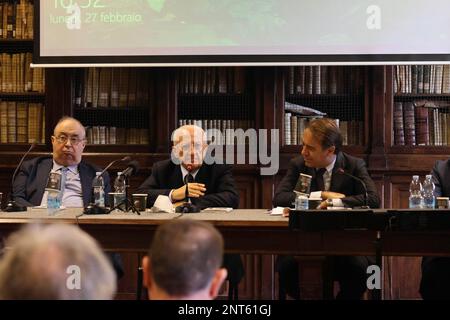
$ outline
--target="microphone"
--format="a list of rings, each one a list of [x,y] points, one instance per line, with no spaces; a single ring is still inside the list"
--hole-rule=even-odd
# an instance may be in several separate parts
[[[107,208],[98,206],[94,202],[94,185],[98,177],[103,175],[112,165],[118,162],[121,162],[128,161],[131,159],[128,155],[120,159],[117,159],[111,162],[102,170],[100,175],[95,177],[93,180],[92,185],[91,201],[89,205],[88,206],[84,208],[83,214],[106,214],[110,212]]]
[[[101,176],[114,164],[118,162],[123,162],[131,160],[131,157],[127,156],[125,156],[125,157],[121,159],[117,159],[109,163],[105,169],[101,172],[100,176]]]
[[[337,171],[340,175],[341,174],[345,175],[359,182],[363,186],[364,192],[364,206],[359,207],[362,209],[370,209],[369,205],[368,204],[368,194],[366,185],[363,180],[353,175],[348,173],[342,168],[338,168]]]
[[[122,172],[122,176],[125,177],[129,177],[135,174],[139,171],[139,165],[138,161],[134,161],[136,160],[129,162],[126,169],[123,171]]]
[[[13,193],[11,189],[11,191],[8,203],[5,209],[6,212],[17,212],[26,211],[28,207],[19,205],[13,200],[12,195]],[[32,143],[29,148],[27,152],[23,155],[20,161],[13,174],[11,182],[11,188],[13,188],[14,181],[19,170],[23,162],[28,154],[33,150],[36,145],[35,143]]]
[[[189,194],[188,188],[189,180],[188,181],[189,174],[188,174],[184,177],[185,191],[185,201],[182,205],[178,206],[175,210],[175,212],[180,213],[195,213],[200,212],[199,208],[193,204],[192,203]]]

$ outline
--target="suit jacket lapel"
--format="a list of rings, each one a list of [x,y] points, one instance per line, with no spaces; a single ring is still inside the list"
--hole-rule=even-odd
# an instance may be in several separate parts
[[[338,173],[338,169],[341,168],[345,170],[345,162],[343,156],[341,152],[339,152],[334,166],[332,172],[331,182],[330,187],[330,191],[338,192],[343,189],[344,175]]]
[[[208,169],[206,165],[204,163],[200,168],[195,178],[195,182],[203,183],[206,185],[208,181],[207,182],[208,177],[207,173]]]
[[[181,187],[184,183],[183,181],[181,169],[180,165],[175,165],[170,176],[169,180],[172,185],[173,188],[177,188]]]
[[[83,162],[80,162],[79,166],[78,167],[82,189],[83,201],[84,206],[88,205],[91,199],[92,187],[92,178],[94,178],[89,175],[89,170],[88,170]]]
[[[48,179],[50,171],[51,171],[53,165],[53,161],[51,157],[42,161],[39,168],[36,173],[36,178],[34,181],[36,184],[36,192],[35,201],[33,201],[33,204],[38,205],[40,205],[44,194]]]

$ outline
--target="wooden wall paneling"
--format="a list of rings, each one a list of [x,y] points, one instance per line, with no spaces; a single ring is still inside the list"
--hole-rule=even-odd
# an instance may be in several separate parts
[[[121,299],[131,300],[136,299],[137,295],[137,286],[138,268],[141,264],[141,260],[144,253],[128,252],[119,252],[122,258],[124,271],[124,276],[119,280],[117,293],[115,299],[123,300]],[[149,243],[150,245],[150,238]]]
[[[419,289],[421,276],[421,257],[383,257],[383,275],[384,281],[383,294],[383,298],[387,300],[410,299],[420,299]]]
[[[61,68],[51,68],[45,70],[45,88],[46,92],[45,107],[45,115],[46,143],[48,152],[52,149],[50,137],[53,135],[53,130],[60,117],[73,115],[72,100],[72,69]]]
[[[155,152],[160,153],[167,153],[171,151],[172,142],[171,141],[171,134],[177,127],[177,95],[175,71],[174,69],[156,69],[157,76],[156,87],[155,108],[155,121],[152,121],[152,131],[154,139],[153,143]]]

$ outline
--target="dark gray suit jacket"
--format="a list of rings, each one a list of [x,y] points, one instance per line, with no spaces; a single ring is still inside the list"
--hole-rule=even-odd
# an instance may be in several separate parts
[[[341,168],[346,172],[363,180],[367,188],[368,196],[368,205],[372,208],[379,208],[380,204],[380,200],[374,183],[367,171],[365,164],[363,160],[349,155],[343,152],[339,152],[334,166],[331,180],[330,191],[342,193],[347,196],[341,199],[344,204],[349,207],[364,206],[364,189],[360,182],[345,175],[338,173],[337,170]],[[312,177],[311,191],[319,191],[314,182],[316,173],[314,168],[306,167],[302,155],[291,160],[286,174],[278,186],[273,201],[273,206],[291,207],[295,199],[295,194],[293,191],[297,182],[300,173],[311,175]]]
[[[203,197],[191,199],[194,204],[201,209],[209,207],[227,207],[238,208],[239,204],[239,196],[232,174],[231,166],[227,165],[217,164],[208,165],[204,163],[200,168],[195,178],[195,182],[201,183],[205,184],[207,190]],[[172,189],[179,188],[184,185],[180,165],[175,165],[170,159],[154,163],[150,177],[146,179],[136,192],[148,194],[147,206],[152,207],[158,195],[168,195]]]
[[[53,165],[52,157],[48,156],[46,157],[38,157],[24,162],[20,168],[16,177],[13,183],[13,198],[19,205],[30,206],[40,206],[47,182],[49,174]],[[78,166],[81,182],[84,206],[87,206],[91,200],[92,192],[92,181],[95,177],[97,171],[103,171],[99,168],[83,161],[82,160]],[[107,194],[111,191],[109,175],[105,172],[104,176],[105,194],[105,202],[106,204],[108,199]]]

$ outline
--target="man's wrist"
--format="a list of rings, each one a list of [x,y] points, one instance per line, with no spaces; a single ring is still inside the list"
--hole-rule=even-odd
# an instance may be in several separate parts
[[[333,207],[333,199],[330,198],[326,200],[327,206],[328,207]]]

